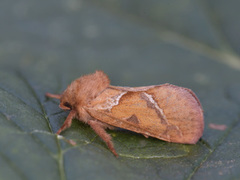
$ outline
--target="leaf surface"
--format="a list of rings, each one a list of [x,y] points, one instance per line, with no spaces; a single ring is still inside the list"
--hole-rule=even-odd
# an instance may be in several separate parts
[[[6,180],[24,179],[59,179],[63,180],[86,179],[170,179],[174,180],[191,179],[240,179],[240,143],[239,139],[240,133],[240,88],[239,79],[240,75],[239,40],[240,34],[239,11],[235,10],[240,5],[239,1],[188,1],[184,0],[176,1],[125,1],[97,1],[93,0],[85,1],[36,1],[24,0],[20,2],[14,2],[3,0],[0,7],[0,15],[3,20],[0,31],[1,38],[0,61],[0,179]],[[140,86],[157,84],[170,83],[190,88],[197,94],[203,106],[205,118],[205,128],[203,138],[195,145],[189,145],[170,143],[140,135],[126,130],[108,131],[111,135],[116,149],[120,156],[116,159],[103,142],[93,131],[90,127],[76,120],[73,121],[73,125],[59,136],[55,134],[69,114],[58,109],[58,100],[45,98],[45,92],[61,93],[71,81],[84,74],[93,72],[97,69],[102,69],[108,74],[113,85],[128,86]],[[225,129],[219,130],[208,124],[224,125]],[[68,140],[74,140],[77,145],[73,146]]]

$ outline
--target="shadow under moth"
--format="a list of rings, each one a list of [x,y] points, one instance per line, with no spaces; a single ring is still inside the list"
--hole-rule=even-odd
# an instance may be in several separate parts
[[[128,87],[112,86],[108,77],[103,71],[96,71],[95,73],[83,76],[72,82],[62,94],[58,95],[56,94],[46,93],[47,97],[60,99],[60,103],[59,107],[64,110],[69,110],[70,112],[63,125],[57,132],[58,135],[65,129],[70,127],[72,123],[72,119],[75,118],[86,123],[98,134],[115,156],[119,156],[116,152],[110,135],[104,129],[115,129],[116,127],[126,129],[144,135],[147,139],[149,136],[170,142],[189,144],[195,144],[203,134],[204,124],[203,110],[199,100],[193,92],[189,89],[169,84],[167,84],[139,87]]]

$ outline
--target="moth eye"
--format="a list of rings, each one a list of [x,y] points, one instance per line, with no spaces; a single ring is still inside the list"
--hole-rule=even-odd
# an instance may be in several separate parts
[[[71,103],[66,102],[63,104],[66,108],[67,107],[71,109],[72,108],[70,104]]]

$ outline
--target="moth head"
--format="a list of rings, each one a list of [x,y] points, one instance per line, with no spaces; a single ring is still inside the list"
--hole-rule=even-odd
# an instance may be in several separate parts
[[[65,101],[61,101],[60,105],[59,106],[61,109],[66,110],[71,110],[72,108],[72,106],[69,102]]]
[[[95,73],[83,76],[77,79],[71,83],[63,93],[61,96],[60,101],[60,105],[59,105],[61,109],[68,110],[76,109],[80,106],[85,106],[101,92],[106,88],[109,86],[109,82],[110,82],[106,74],[101,71],[96,71]]]
[[[74,109],[73,95],[70,93],[69,92],[67,88],[62,95],[61,95],[59,107],[64,110],[70,110]]]

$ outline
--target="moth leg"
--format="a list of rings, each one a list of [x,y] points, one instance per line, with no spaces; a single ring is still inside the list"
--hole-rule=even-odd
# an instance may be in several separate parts
[[[144,134],[143,134],[145,138],[149,138],[149,136]]]
[[[111,139],[111,137],[105,130],[105,128],[103,124],[94,120],[89,120],[88,123],[91,127],[96,133],[97,134],[101,137],[104,142],[105,140],[105,144],[106,143],[108,147],[117,158],[118,156],[118,155],[115,150],[113,143]]]
[[[52,98],[60,99],[61,97],[61,95],[57,94],[46,93],[45,96]]]
[[[74,110],[71,110],[69,114],[64,122],[64,123],[61,127],[57,132],[57,134],[60,134],[64,129],[65,131],[65,129],[70,127],[72,123],[72,119],[75,117],[76,113]]]

